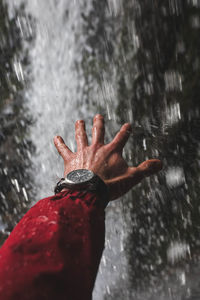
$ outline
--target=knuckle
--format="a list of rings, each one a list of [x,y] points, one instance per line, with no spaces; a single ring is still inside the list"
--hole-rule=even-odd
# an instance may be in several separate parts
[[[97,142],[93,143],[90,147],[91,147],[91,151],[95,153],[96,152],[98,152],[96,151],[104,145],[100,144],[102,143]]]
[[[92,129],[92,131],[100,130],[102,132],[106,131],[105,130],[104,125],[100,123],[99,123],[95,125],[94,125]]]

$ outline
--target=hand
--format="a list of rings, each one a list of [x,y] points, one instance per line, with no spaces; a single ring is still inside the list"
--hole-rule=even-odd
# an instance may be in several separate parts
[[[105,132],[103,116],[99,115],[94,116],[92,134],[92,142],[89,146],[85,128],[85,124],[83,120],[77,121],[75,125],[77,148],[77,152],[73,153],[65,144],[62,138],[58,136],[54,137],[54,142],[57,149],[64,161],[64,177],[70,172],[77,169],[86,169],[91,170],[100,177],[108,185],[110,196],[110,200],[116,199],[128,192],[132,187],[140,182],[145,177],[156,173],[162,169],[162,164],[160,160],[156,159],[148,160],[142,163],[137,167],[129,167],[128,165],[122,156],[122,152],[131,132],[131,125],[128,123],[124,124],[113,140],[108,144],[104,145],[104,136]]]

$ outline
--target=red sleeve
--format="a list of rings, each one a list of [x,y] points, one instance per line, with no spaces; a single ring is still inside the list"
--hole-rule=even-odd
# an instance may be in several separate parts
[[[82,191],[71,192],[65,191],[51,197],[41,200],[28,211],[14,229],[0,250],[0,300],[59,300],[63,299],[68,300],[92,299],[92,292],[99,264],[104,246],[105,225],[104,222],[104,207],[101,202],[94,193]]]

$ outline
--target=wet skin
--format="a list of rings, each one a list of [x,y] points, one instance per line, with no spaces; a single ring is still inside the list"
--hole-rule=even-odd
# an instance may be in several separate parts
[[[61,136],[56,136],[54,139],[54,143],[59,153],[62,157],[64,161],[64,176],[70,172],[77,169],[86,169],[91,170],[96,174],[102,178],[109,188],[110,200],[114,200],[125,194],[127,192],[135,185],[139,183],[143,178],[158,173],[162,168],[162,162],[157,159],[146,160],[136,167],[130,167],[122,156],[123,149],[130,135],[132,129],[129,123],[124,124],[114,138],[109,144],[104,144],[104,136],[105,132],[104,119],[102,115],[98,114],[93,118],[92,139],[91,145],[89,145],[85,127],[85,122],[82,120],[77,121],[75,125],[77,148],[77,152],[73,153],[67,146]]]

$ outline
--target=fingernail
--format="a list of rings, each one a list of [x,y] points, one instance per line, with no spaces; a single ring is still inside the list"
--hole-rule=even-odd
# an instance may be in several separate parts
[[[94,119],[101,118],[103,119],[104,117],[100,114],[96,114],[94,118]]]
[[[63,142],[63,140],[61,136],[56,136],[56,138],[59,142]]]
[[[132,132],[132,128],[130,123],[125,123],[124,125],[127,132]]]
[[[79,125],[80,124],[84,124],[85,123],[84,120],[80,119],[81,120],[77,120],[77,124]]]

